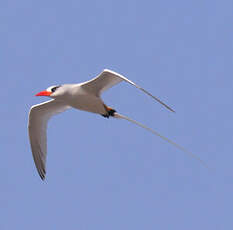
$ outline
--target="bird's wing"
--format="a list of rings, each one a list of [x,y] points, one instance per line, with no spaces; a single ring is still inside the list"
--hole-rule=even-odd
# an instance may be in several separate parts
[[[69,106],[65,105],[63,102],[55,100],[51,100],[46,102],[32,106],[29,113],[28,130],[31,147],[32,153],[36,167],[40,176],[42,180],[44,180],[46,172],[46,166],[47,144],[47,124],[50,117],[54,115],[62,112],[69,108]]]
[[[134,86],[153,98],[168,109],[173,112],[176,112],[164,103],[159,99],[141,87],[137,85],[133,82],[125,77],[113,71],[106,69],[102,71],[100,75],[93,79],[83,83],[81,85],[84,89],[98,96],[103,92],[106,90],[119,83],[122,81],[128,82],[130,84]]]

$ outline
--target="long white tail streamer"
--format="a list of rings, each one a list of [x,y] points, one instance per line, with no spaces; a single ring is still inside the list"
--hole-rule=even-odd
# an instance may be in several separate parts
[[[126,120],[139,126],[145,129],[155,135],[161,138],[167,142],[171,144],[182,151],[186,153],[193,158],[194,158],[200,162],[205,168],[210,169],[208,165],[202,160],[197,156],[191,152],[187,150],[183,147],[174,142],[167,138],[163,136],[154,130],[128,117],[120,114],[116,112],[115,112],[113,117]]]

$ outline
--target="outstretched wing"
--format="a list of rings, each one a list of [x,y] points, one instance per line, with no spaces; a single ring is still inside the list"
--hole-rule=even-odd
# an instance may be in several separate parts
[[[130,84],[134,86],[153,98],[154,99],[171,111],[174,112],[176,112],[164,103],[159,99],[141,87],[137,85],[133,82],[125,77],[113,71],[106,69],[102,71],[102,73],[95,78],[80,85],[84,88],[84,89],[98,96],[103,92],[106,90],[119,83],[122,81],[128,82]]]
[[[46,102],[32,106],[29,113],[28,130],[31,147],[32,153],[36,167],[40,176],[42,180],[44,180],[46,172],[46,166],[47,144],[47,124],[50,117],[54,115],[62,112],[69,108],[69,106],[65,105],[63,102],[55,100],[51,100]]]

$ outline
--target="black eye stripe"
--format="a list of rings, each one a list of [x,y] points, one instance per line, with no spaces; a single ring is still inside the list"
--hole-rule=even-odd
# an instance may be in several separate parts
[[[55,86],[57,87],[54,87],[50,90],[53,92],[55,92],[57,88],[61,87],[59,86]]]

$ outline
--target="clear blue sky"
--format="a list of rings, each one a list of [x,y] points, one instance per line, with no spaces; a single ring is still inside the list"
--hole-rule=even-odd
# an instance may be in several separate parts
[[[110,230],[129,229],[196,230],[233,229],[233,107],[233,72],[232,68],[233,54],[233,37],[232,22],[233,2],[229,0],[161,1],[104,0],[100,1],[31,1],[27,0],[15,1],[4,1],[0,2],[1,90],[1,156],[0,179],[1,183],[0,210],[0,230],[29,229]],[[68,111],[52,119],[49,124],[48,135],[48,145],[47,178],[43,183],[36,172],[30,149],[27,131],[27,120],[30,107],[47,99],[34,97],[35,94],[51,85],[86,81],[101,72],[105,67],[120,73],[142,86],[176,110],[176,114],[171,113],[132,86],[122,83],[102,95],[105,102],[120,112],[146,124],[190,150],[218,171],[210,172],[198,162],[157,137],[129,123],[75,110]]]

